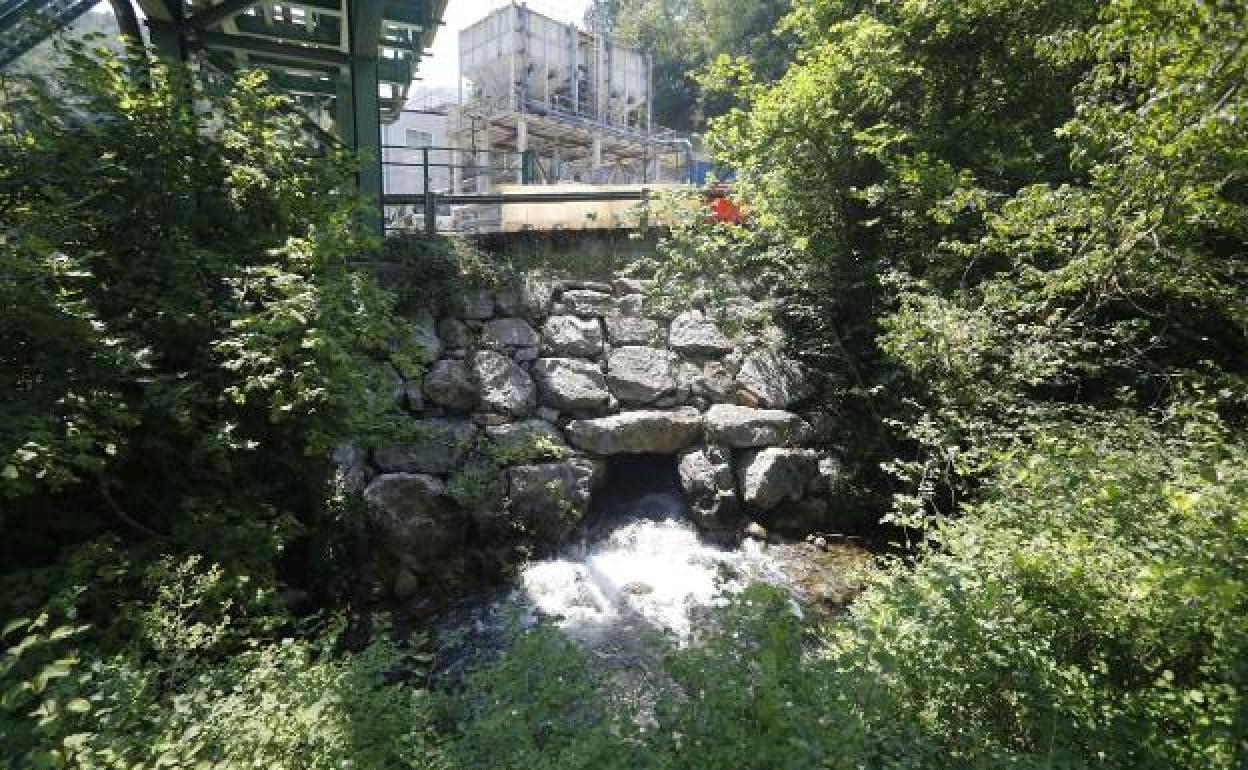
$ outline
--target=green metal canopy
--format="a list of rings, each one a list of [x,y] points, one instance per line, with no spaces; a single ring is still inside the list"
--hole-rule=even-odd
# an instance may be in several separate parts
[[[162,55],[186,60],[205,51],[215,64],[236,68],[261,68],[270,71],[274,85],[290,94],[317,125],[359,151],[364,160],[360,176],[360,191],[381,206],[381,123],[396,120],[406,99],[418,64],[436,33],[449,0],[297,0],[289,3],[252,0],[135,0],[146,19],[151,41]],[[44,39],[50,26],[65,26],[94,5],[97,0],[0,0],[0,67],[8,63]],[[132,0],[111,0],[124,35],[138,32]]]

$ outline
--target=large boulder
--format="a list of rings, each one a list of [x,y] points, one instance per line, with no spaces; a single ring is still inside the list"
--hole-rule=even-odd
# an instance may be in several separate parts
[[[762,516],[769,531],[798,536],[821,530],[828,525],[831,506],[826,498],[809,496],[795,501],[787,499]]]
[[[607,405],[610,397],[603,374],[597,365],[587,361],[565,358],[540,358],[533,363],[531,373],[539,389],[542,403],[560,410],[578,411],[599,409]]]
[[[536,347],[540,341],[538,334],[527,321],[519,318],[501,318],[486,322],[481,333],[481,347],[497,350],[512,350],[519,348]]]
[[[783,502],[798,502],[812,492],[817,492],[820,479],[820,454],[815,450],[769,448],[747,452],[739,461],[737,473],[742,498],[746,504],[760,511],[771,511]]]
[[[559,315],[548,318],[542,329],[543,352],[549,355],[563,357],[596,357],[603,351],[603,335],[601,323],[595,318],[583,319],[573,315]]]
[[[549,310],[554,294],[558,286],[558,282],[550,277],[534,272],[525,274],[520,290],[520,303],[524,311],[530,318],[539,319],[545,316]]]
[[[424,362],[434,361],[442,354],[442,344],[437,332],[435,320],[428,310],[421,310],[411,318],[407,327],[407,342]]]
[[[369,504],[369,518],[378,533],[381,547],[404,560],[432,560],[450,554],[464,542],[467,521],[457,514],[445,483],[434,476],[416,473],[393,473],[379,476],[366,487],[363,494]]]
[[[665,344],[666,329],[655,320],[648,318],[617,312],[604,317],[608,338],[613,346],[630,345],[656,346]]]
[[[478,386],[472,369],[466,361],[452,359],[440,359],[432,364],[424,376],[424,393],[432,403],[445,408],[460,411],[469,411],[475,407],[478,401]]]
[[[414,422],[414,429],[419,441],[413,445],[377,448],[374,453],[374,461],[384,472],[398,472],[436,474],[450,473],[458,466],[478,435],[478,428],[468,419],[431,418]]]
[[[443,318],[437,325],[438,335],[446,349],[455,349],[468,347],[473,344],[474,338],[472,330],[461,320],[452,318]]]
[[[739,384],[751,393],[760,406],[782,409],[811,395],[813,390],[807,374],[801,364],[772,349],[763,349],[747,355],[737,376]]]
[[[703,421],[696,409],[684,408],[671,411],[638,410],[596,419],[574,420],[567,425],[566,433],[571,444],[579,449],[602,455],[629,453],[673,453],[696,443],[702,435]]]
[[[731,352],[734,347],[731,341],[726,337],[713,320],[708,318],[702,310],[690,310],[676,316],[671,323],[668,343],[670,347],[684,355],[697,356],[712,356],[721,355]]]
[[[627,404],[648,404],[675,392],[677,388],[676,371],[678,357],[670,351],[657,348],[637,346],[624,346],[613,350],[608,357],[606,380],[610,391],[621,402]]]
[[[487,410],[515,417],[523,417],[532,412],[536,405],[536,388],[528,373],[506,356],[493,351],[478,351],[473,358],[473,369],[480,388],[480,402]]]
[[[561,295],[560,300],[571,313],[584,317],[600,317],[610,314],[614,306],[614,300],[613,295],[607,292],[587,289],[573,289],[564,291]],[[606,288],[611,288],[607,284]]]
[[[730,463],[730,451],[723,447],[703,446],[689,449],[681,454],[678,461],[678,475],[690,507],[694,522],[703,529],[714,531],[739,528],[745,523],[740,515],[734,477]]]
[[[560,462],[515,466],[507,470],[507,483],[512,515],[537,539],[551,543],[557,543],[567,536],[587,512],[592,492],[602,475],[601,464],[582,458]]]
[[[705,413],[707,442],[735,447],[794,446],[809,440],[811,432],[808,424],[797,415],[788,411],[761,409],[716,403]]]
[[[554,459],[545,456],[553,453],[562,454],[566,449],[566,443],[562,435],[554,425],[542,419],[529,420],[485,428],[485,434],[494,447],[492,454],[497,463],[504,466],[532,463],[539,459]]]
[[[494,297],[493,293],[487,290],[474,290],[465,292],[462,299],[463,317],[467,319],[478,320],[484,320],[493,317],[495,309]]]

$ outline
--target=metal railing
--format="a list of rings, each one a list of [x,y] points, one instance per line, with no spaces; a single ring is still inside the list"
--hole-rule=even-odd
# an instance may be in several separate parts
[[[482,232],[502,223],[501,208],[497,214],[500,222],[489,221],[487,207],[515,204],[554,204],[632,202],[642,204],[637,216],[637,226],[645,229],[648,204],[656,190],[646,184],[618,189],[543,190],[551,181],[533,153],[433,146],[382,145],[385,191],[383,195],[384,227],[389,232],[418,230],[430,235],[440,232]],[[529,190],[500,192],[492,190],[500,183],[531,186]],[[702,191],[713,197],[721,193],[714,191]]]

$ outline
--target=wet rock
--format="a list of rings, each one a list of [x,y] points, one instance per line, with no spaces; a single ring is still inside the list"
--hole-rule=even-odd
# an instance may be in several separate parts
[[[737,377],[739,384],[754,395],[760,407],[784,408],[811,395],[813,388],[803,367],[796,361],[774,350],[766,349],[747,354]]]
[[[607,359],[607,382],[609,390],[622,404],[648,404],[673,393],[677,390],[676,371],[678,357],[670,351],[657,348],[638,346],[624,346],[612,350]]]
[[[497,350],[509,350],[522,347],[534,347],[540,344],[540,339],[537,333],[527,321],[517,318],[505,318],[488,321],[482,330],[481,341],[482,347]]]
[[[803,443],[809,439],[810,427],[797,415],[788,411],[759,409],[735,405],[717,404],[710,407],[706,414],[706,430],[708,442],[735,447],[790,446]]]
[[[670,347],[684,355],[699,356],[721,355],[733,351],[733,345],[713,321],[700,310],[690,310],[676,316],[671,323],[668,343]]]
[[[540,358],[533,363],[531,374],[539,389],[542,404],[562,410],[591,410],[604,407],[610,398],[605,379],[599,367],[587,361],[565,358]]]
[[[477,290],[466,292],[463,296],[463,317],[467,319],[485,320],[493,317],[495,309],[494,297],[493,293],[487,290]]]
[[[607,335],[612,345],[618,346],[629,345],[658,346],[665,344],[665,328],[653,319],[629,315],[612,314],[604,318],[607,330]]]
[[[575,420],[569,423],[565,429],[570,443],[580,449],[600,455],[649,452],[662,453],[676,452],[697,442],[702,435],[702,418],[696,409],[686,408],[672,411],[638,410],[602,418]]]
[[[614,306],[614,298],[610,293],[585,289],[571,289],[563,292],[560,298],[562,302],[572,314],[584,317],[600,317],[610,314]]]
[[[377,448],[374,453],[375,464],[385,472],[396,472],[438,474],[450,473],[457,467],[478,435],[478,429],[469,419],[432,418],[415,421],[414,429],[419,437],[417,444],[406,446]]]
[[[743,501],[748,505],[763,511],[769,511],[785,501],[796,502],[803,499],[819,479],[819,453],[813,450],[769,448],[746,453],[740,460],[737,470],[738,481]]]
[[[602,326],[596,318],[584,319],[571,315],[561,315],[548,318],[542,329],[543,352],[549,355],[564,357],[594,357],[602,353],[603,347],[603,337]]]
[[[442,359],[435,362],[427,371],[424,378],[424,391],[430,401],[445,408],[460,411],[469,411],[478,404],[478,389],[471,365],[463,360]]]
[[[520,362],[530,362],[536,360],[539,355],[539,349],[536,347],[520,347],[515,349],[512,355],[513,360]]]
[[[452,318],[445,318],[437,323],[437,333],[445,348],[450,349],[470,347],[473,343],[474,337],[471,329],[461,320]]]
[[[738,529],[744,522],[740,516],[734,478],[730,464],[730,452],[724,447],[706,446],[687,450],[678,457],[678,474],[689,505],[694,522],[701,528],[709,530]]]
[[[593,488],[601,475],[601,465],[585,459],[577,458],[561,462],[514,466],[507,471],[507,481],[512,515],[535,537],[548,543],[556,543],[566,537],[585,515]]]
[[[553,448],[566,451],[567,445],[562,435],[556,427],[549,422],[539,419],[531,419],[526,421],[485,428],[485,434],[495,448],[494,457],[503,466],[530,463],[540,459],[555,459],[543,456]]]
[[[369,520],[377,530],[380,545],[393,554],[420,560],[434,559],[452,552],[463,543],[466,532],[466,521],[455,513],[454,504],[444,483],[434,476],[418,473],[392,473],[379,476],[370,483],[363,493],[369,505]]]
[[[528,373],[507,357],[494,351],[479,351],[473,358],[473,368],[475,377],[479,384],[480,401],[488,409],[516,417],[522,417],[532,412],[536,405],[536,388]]]

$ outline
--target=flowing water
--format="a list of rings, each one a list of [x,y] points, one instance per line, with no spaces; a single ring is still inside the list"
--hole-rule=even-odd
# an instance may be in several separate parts
[[[655,633],[676,645],[689,643],[708,614],[752,582],[765,582],[783,587],[794,597],[793,610],[799,614],[803,605],[816,611],[839,608],[852,593],[852,571],[866,560],[866,551],[853,545],[817,546],[807,542],[767,544],[750,538],[729,546],[707,541],[688,520],[686,505],[674,479],[674,463],[645,458],[610,469],[608,486],[595,495],[594,511],[574,541],[550,558],[536,561],[522,569],[512,587],[486,601],[473,604],[444,625],[456,651],[445,659],[449,676],[475,656],[504,646],[511,629],[547,620],[581,643],[607,665],[651,669]]]

